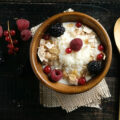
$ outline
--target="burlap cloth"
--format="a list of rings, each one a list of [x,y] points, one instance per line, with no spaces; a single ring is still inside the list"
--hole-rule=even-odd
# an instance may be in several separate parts
[[[40,92],[40,104],[41,104],[45,107],[61,107],[61,108],[66,110],[66,112],[70,112],[78,108],[79,107],[84,106],[91,107],[100,108],[100,104],[102,99],[106,98],[111,97],[111,95],[107,84],[104,78],[100,83],[93,88],[88,91],[83,93],[70,95],[66,94],[59,93],[47,87],[42,84],[41,85],[41,81],[39,84]],[[35,31],[36,31],[41,24],[40,24],[36,26],[31,28],[32,36],[34,36]]]

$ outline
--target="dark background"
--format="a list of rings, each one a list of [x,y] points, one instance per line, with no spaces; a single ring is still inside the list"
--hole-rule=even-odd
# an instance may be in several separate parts
[[[52,2],[56,2],[55,0],[40,0],[42,1],[34,0],[9,0],[5,0],[0,2],[0,23],[6,31],[7,27],[7,20],[9,20],[11,29],[16,29],[15,20],[17,18],[25,18],[31,21],[31,27],[36,25],[53,15],[71,7],[77,11],[83,12],[88,14],[99,20],[106,29],[110,36],[113,48],[113,57],[112,64],[108,73],[106,77],[106,80],[110,89],[112,97],[108,99],[102,101],[101,110],[93,108],[82,107],[70,113],[66,113],[65,111],[60,108],[46,108],[42,107],[39,103],[39,82],[32,71],[29,61],[29,45],[31,40],[27,42],[22,42],[19,35],[18,30],[16,38],[19,40],[19,46],[20,50],[18,54],[11,56],[10,57],[7,53],[6,43],[3,37],[0,41],[0,50],[2,51],[5,58],[5,62],[0,65],[0,120],[56,120],[54,119],[61,120],[117,120],[118,116],[118,103],[119,81],[119,76],[120,78],[119,71],[120,71],[119,64],[120,66],[119,59],[119,54],[116,47],[114,42],[113,31],[114,26],[115,22],[120,15],[120,1],[116,0],[112,1],[113,0],[103,0],[105,1],[99,0],[100,1],[92,0],[76,0],[78,1],[72,0],[56,0],[63,3],[51,3]],[[50,2],[48,3],[40,3],[42,2]],[[62,2],[67,2],[67,4],[65,4]]]

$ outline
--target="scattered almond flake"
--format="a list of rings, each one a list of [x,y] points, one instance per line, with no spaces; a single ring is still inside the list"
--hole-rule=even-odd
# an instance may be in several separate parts
[[[38,48],[38,53],[37,51],[38,56],[41,61],[41,62],[46,61],[47,62],[48,61],[45,57],[45,50],[44,46],[42,46]]]
[[[83,29],[83,31],[87,33],[91,33],[92,31],[92,29],[91,29],[86,26],[84,26]]]
[[[51,47],[53,48],[49,49],[49,52],[53,54],[58,55],[59,53],[59,49],[56,47]]]
[[[87,38],[85,41],[85,44],[88,44],[89,43]]]
[[[107,59],[106,58],[105,52],[104,54],[103,52],[104,55],[103,60]]]
[[[57,60],[58,58],[58,56],[53,54],[52,53],[50,60]]]
[[[51,57],[51,55],[48,51],[47,53],[46,51],[45,58],[50,59]]]
[[[50,49],[55,46],[53,45],[55,44],[51,44],[50,42],[46,42],[48,43],[44,45],[49,49]]]
[[[75,11],[71,8],[68,9],[63,12],[73,12]]]
[[[45,45],[45,40],[43,39],[40,40],[40,45]]]
[[[69,74],[68,78],[69,76],[69,83],[72,85],[77,85],[78,83],[78,81],[75,75],[73,74]]]
[[[66,71],[63,71],[63,76],[66,78],[68,78],[68,75]]]
[[[66,25],[68,26],[66,27],[70,28],[74,26],[74,24],[72,23],[70,23]]]

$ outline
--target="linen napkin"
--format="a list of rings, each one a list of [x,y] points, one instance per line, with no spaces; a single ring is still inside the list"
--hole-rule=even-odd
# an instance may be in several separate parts
[[[78,108],[79,107],[83,106],[99,108],[100,110],[100,104],[102,99],[106,98],[111,97],[111,95],[107,84],[105,80],[105,77],[101,82],[91,89],[83,93],[77,94],[65,94],[59,93],[51,89],[46,86],[44,86],[41,82],[39,83],[40,93],[40,104],[41,104],[45,107],[60,107],[65,110],[67,111],[65,112],[70,112]],[[38,28],[41,24],[40,22],[40,24],[36,26],[31,28],[32,35],[33,37],[35,33]],[[72,9],[71,8],[64,12],[71,12],[74,10]]]

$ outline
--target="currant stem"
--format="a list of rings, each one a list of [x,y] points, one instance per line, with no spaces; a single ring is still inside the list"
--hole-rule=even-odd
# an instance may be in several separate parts
[[[9,19],[7,22],[9,35],[12,46],[13,45],[12,36],[11,38],[10,32],[10,28]]]

